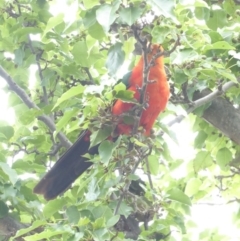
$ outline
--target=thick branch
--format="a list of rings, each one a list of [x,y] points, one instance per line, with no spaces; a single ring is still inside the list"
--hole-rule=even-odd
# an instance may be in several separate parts
[[[6,81],[9,86],[10,90],[14,91],[27,107],[31,109],[33,108],[34,109],[40,110],[38,106],[33,102],[24,90],[13,81],[13,80],[2,67],[1,65],[0,67],[0,76]],[[49,129],[53,132],[57,129],[56,128],[54,123],[49,117],[45,115],[42,115],[37,118],[47,125]],[[70,148],[72,144],[63,133],[59,132],[57,136],[59,139],[63,147]]]
[[[232,87],[236,85],[236,83],[229,81],[223,85],[221,89],[216,89],[216,90],[212,92],[209,89],[208,93],[202,94],[202,95],[196,92],[194,96],[195,97],[195,101],[191,102],[191,106],[190,108],[186,110],[187,114],[191,113],[196,109],[201,106],[220,98],[219,96],[223,94]],[[178,116],[174,119],[168,123],[168,126],[171,126],[176,123],[180,123],[185,117],[184,115],[179,115],[181,116]],[[240,77],[238,81],[240,82]]]
[[[212,101],[212,103],[204,112],[202,117],[208,122],[210,123],[233,141],[239,145],[240,145],[240,112],[229,102],[225,99],[221,97],[218,97]],[[201,92],[195,93],[194,98],[201,98],[210,94],[210,90],[204,90]]]

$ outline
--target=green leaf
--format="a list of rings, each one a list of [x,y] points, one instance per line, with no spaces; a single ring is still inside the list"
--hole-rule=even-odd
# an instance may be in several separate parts
[[[76,43],[75,43],[73,47],[72,51],[71,51],[74,57],[74,59],[76,62],[77,63],[84,67],[89,67],[88,60],[89,55],[88,53],[88,49],[85,41],[80,41]]]
[[[114,216],[113,216],[109,219],[107,220],[106,227],[108,228],[112,227],[119,221],[120,215],[116,215]]]
[[[206,168],[212,165],[213,163],[210,153],[210,152],[205,151],[202,151],[198,152],[194,160],[193,161],[193,167],[195,172],[197,173],[201,170]]]
[[[171,28],[170,28],[167,26],[157,26],[159,25],[155,26],[154,27],[151,33],[153,38],[153,42],[159,43],[163,43],[167,36],[168,35],[171,33]]]
[[[21,111],[23,112],[18,115],[19,117],[19,121],[24,125],[28,125],[32,123],[34,120],[35,122],[36,117],[40,115],[41,113],[42,112],[36,109],[28,109],[25,111]]]
[[[15,57],[14,60],[15,64],[20,65],[18,66],[22,65],[24,57],[25,57],[25,53],[23,49],[20,48],[15,51],[14,52]]]
[[[180,202],[180,203],[191,206],[191,202],[190,198],[179,189],[178,188],[174,188],[172,189],[167,192],[168,196],[169,199]]]
[[[234,1],[235,0],[227,0],[223,2],[223,7],[225,11],[226,9],[226,11],[230,16],[234,16],[236,11],[236,5]]]
[[[103,217],[107,220],[111,218],[113,215],[112,211],[108,206],[104,205],[100,206],[98,206],[93,208],[92,212],[94,216],[95,219],[97,219],[101,217]]]
[[[210,15],[210,10],[208,8],[204,7],[196,7],[194,12],[195,12],[196,17],[201,20],[205,20],[205,21],[209,19]]]
[[[136,145],[140,147],[147,147],[147,145],[137,139],[133,137],[131,137],[131,142],[132,142]],[[130,118],[132,117],[125,119],[124,117],[124,123],[129,124],[133,124],[134,118]]]
[[[207,26],[213,30],[217,30],[218,28],[222,28],[226,26],[227,25],[227,21],[226,12],[224,10],[220,9],[215,9],[210,12],[210,16],[209,18],[206,22]]]
[[[223,41],[219,41],[217,42],[216,42],[213,44],[206,45],[204,48],[204,51],[219,49],[226,50],[233,50],[236,48],[228,43],[229,42]]]
[[[56,200],[52,200],[48,202],[45,206],[43,210],[43,215],[47,218],[49,218],[54,214],[62,209],[62,208],[65,204],[65,203],[64,199],[54,199]]]
[[[119,83],[114,86],[114,90],[117,92],[121,91],[125,91],[126,90],[126,86],[125,83],[121,82]]]
[[[165,1],[157,0],[150,0],[149,2],[154,10],[155,11],[157,12],[157,15],[162,15],[166,17],[166,18],[170,18],[176,23],[178,23],[176,16],[174,12],[175,5],[175,1],[173,0],[163,0]]]
[[[213,43],[217,42],[222,41],[222,36],[216,31],[209,31],[209,35],[211,38],[211,42]]]
[[[80,214],[76,206],[71,206],[67,208],[66,213],[67,216],[70,223],[77,224],[80,218]]]
[[[87,9],[88,9],[92,8],[98,4],[99,4],[99,0],[90,0],[92,1],[87,0],[83,0],[83,3],[86,8]]]
[[[35,34],[40,33],[43,31],[38,27],[25,27],[21,28],[18,28],[20,29],[16,30],[14,34],[17,38],[19,42],[28,40],[28,35],[31,34]]]
[[[90,139],[91,143],[90,147],[96,146],[98,144],[104,140],[111,135],[112,129],[111,127],[106,127],[104,128],[99,130],[94,132],[94,133],[91,134]]]
[[[176,57],[173,61],[175,64],[182,64],[186,62],[188,62],[192,60],[196,60],[194,59],[198,58],[199,54],[195,51],[194,51],[191,49],[184,49],[180,51],[179,52]]]
[[[110,140],[106,140],[104,141],[100,144],[100,145],[98,149],[99,151],[100,158],[103,163],[107,165],[108,164],[110,159],[111,159],[114,148],[114,143],[109,141]]]
[[[82,232],[78,232],[76,233],[68,239],[66,240],[69,241],[77,241],[82,240],[82,239],[84,235],[84,233]]]
[[[189,196],[193,196],[194,194],[199,192],[199,187],[200,187],[202,183],[200,179],[196,178],[191,178],[187,183],[185,190],[185,194]]]
[[[91,26],[88,30],[89,33],[91,37],[92,37],[98,40],[102,40],[105,36],[105,35],[104,31],[102,27],[99,23],[95,23],[95,24]]]
[[[107,166],[109,162],[109,160],[110,160],[115,149],[119,146],[121,139],[121,137],[120,137],[114,142],[106,140],[101,143],[98,149],[99,149],[99,153],[101,160],[104,164],[105,165]]]
[[[62,128],[66,127],[69,122],[71,119],[71,118],[76,116],[79,111],[79,109],[75,108],[69,110],[68,111],[67,109],[63,116],[59,119],[56,125],[56,130],[59,132]]]
[[[226,169],[226,167],[232,160],[232,154],[230,150],[227,148],[226,147],[219,149],[216,156],[216,160],[217,164],[222,168],[220,169]]]
[[[53,28],[60,24],[64,21],[64,15],[65,14],[61,13],[60,14],[50,18],[48,21],[48,22],[44,31],[43,34],[42,39],[50,30],[51,32]]]
[[[149,167],[151,174],[156,175],[158,175],[159,169],[159,157],[155,155],[152,155],[148,156],[148,158]]]
[[[88,186],[87,192],[85,196],[85,199],[88,201],[95,201],[98,197],[100,195],[100,191],[97,181],[96,177],[92,177],[94,178],[91,178],[91,180]]]
[[[116,43],[116,44],[112,46],[109,50],[106,63],[106,67],[107,67],[111,75],[112,73],[112,75],[116,74],[119,69],[122,65],[124,61],[125,55],[125,54],[122,49],[122,43]]]
[[[15,238],[17,238],[34,230],[39,227],[44,225],[48,223],[44,220],[37,220],[33,222],[30,226],[30,227],[19,230],[14,237]]]
[[[120,12],[119,13],[120,18],[122,22],[128,24],[130,26],[134,24],[136,20],[140,18],[142,14],[143,10],[143,9],[135,5],[133,6],[132,6],[128,8],[121,8]]]
[[[88,28],[95,24],[97,22],[96,17],[96,6],[95,8],[89,9],[86,13],[83,19],[83,23],[86,28]]]
[[[96,230],[103,228],[105,225],[105,218],[103,217],[99,217],[101,218],[96,219],[94,223],[91,225],[93,225],[93,229]]]
[[[194,145],[196,148],[200,148],[204,146],[205,144],[205,140],[207,139],[208,135],[203,131],[199,131],[199,132],[194,141]]]
[[[99,7],[96,12],[96,18],[100,25],[102,25],[103,28],[106,33],[108,32],[111,25],[115,20],[117,18],[117,14],[115,13],[118,8],[120,1],[115,1],[115,3],[118,3],[114,6],[110,6],[112,5],[105,4]]]
[[[174,73],[174,82],[178,84],[182,84],[184,83],[188,80],[188,76],[186,75],[182,69],[176,69]]]
[[[239,83],[234,73],[231,73],[225,70],[217,69],[217,72],[221,75],[227,79],[228,79],[238,84]]]
[[[118,213],[119,215],[123,215],[127,218],[131,213],[133,210],[133,208],[128,205],[124,202],[121,202]]]
[[[32,235],[25,237],[24,238],[25,241],[34,241],[49,240],[53,240],[55,239],[50,239],[51,237],[56,236],[60,237],[60,235],[67,233],[71,232],[69,231],[71,230],[66,230],[62,228],[63,229],[57,230],[59,229],[51,230],[46,230],[40,233],[36,233]]]
[[[7,140],[10,140],[14,135],[14,128],[11,126],[0,126],[0,134],[1,134],[5,137],[6,137]]]
[[[100,228],[98,229],[93,231],[93,234],[94,240],[106,240],[104,237],[104,235],[109,233],[109,231],[105,228]]]
[[[186,229],[184,221],[184,218],[180,216],[175,216],[173,219],[176,224],[180,227],[182,233],[185,234],[186,234]]]
[[[115,96],[116,99],[119,99],[125,102],[131,103],[135,103],[137,102],[134,98],[134,92],[130,90],[121,90],[117,92]]]
[[[52,110],[55,110],[56,106],[57,107],[63,102],[72,98],[73,97],[77,96],[82,94],[85,88],[81,85],[77,85],[79,86],[73,87],[65,92],[66,93],[62,93],[64,94],[59,98],[58,99]]]
[[[2,201],[0,199],[0,218],[4,217],[8,214],[8,210],[9,210],[7,205]]]
[[[10,168],[11,167],[7,164],[2,162],[0,162],[0,167],[5,174],[9,177],[9,179],[13,185],[17,182],[18,178],[17,172],[14,169]]]

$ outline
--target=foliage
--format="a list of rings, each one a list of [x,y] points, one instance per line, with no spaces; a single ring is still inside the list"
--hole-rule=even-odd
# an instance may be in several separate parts
[[[0,63],[17,85],[21,87],[36,107],[29,109],[24,98],[7,85],[3,87],[8,96],[8,106],[15,112],[15,122],[13,126],[6,121],[0,121],[0,218],[9,215],[20,223],[27,224],[27,228],[18,231],[13,241],[24,235],[24,240],[124,240],[131,240],[130,232],[122,227],[119,221],[126,220],[134,214],[136,219],[141,222],[138,240],[231,240],[218,230],[194,231],[194,223],[189,219],[192,205],[207,202],[215,202],[216,192],[225,203],[239,201],[239,164],[232,161],[239,151],[239,146],[227,137],[222,135],[219,130],[202,119],[203,112],[210,105],[206,102],[192,113],[189,113],[194,102],[194,92],[206,89],[213,91],[220,89],[226,83],[230,81],[238,84],[240,63],[240,6],[234,0],[216,1],[151,0],[146,2],[133,0],[125,1],[116,0],[50,1],[0,0]],[[134,35],[132,26],[141,30],[141,37],[163,45],[166,52],[171,50],[179,37],[180,45],[164,59],[173,95],[167,109],[161,116],[155,127],[155,136],[145,139],[139,136],[119,138],[116,144],[104,139],[111,133],[110,107],[116,98],[132,101],[132,96],[121,83],[116,85],[118,79],[131,69],[138,56],[133,54],[137,40]],[[43,198],[32,193],[33,188],[46,171],[59,156],[66,151],[66,147],[59,140],[59,133],[65,134],[70,141],[74,142],[81,131],[89,128],[93,134],[91,138],[92,145],[100,143],[98,156],[91,157],[95,166],[76,181],[71,189],[57,199],[47,202]],[[183,113],[187,116],[183,122],[191,129],[190,137],[186,136],[189,146],[179,154],[174,152],[183,147],[184,138],[179,137],[177,128],[171,127],[168,122]],[[132,180],[138,180],[139,176],[144,180],[144,196],[130,194],[124,195],[123,202],[119,202],[126,183]],[[228,90],[224,95],[232,105],[238,106],[240,102],[240,91],[237,85]],[[152,152],[134,174],[127,168],[132,165],[131,161],[143,156],[142,151],[150,148]],[[54,132],[39,116],[50,116],[56,127]],[[115,173],[116,166],[124,168],[129,175],[123,178]],[[134,149],[128,154],[129,141],[135,145]],[[235,217],[235,225],[239,228],[238,213]],[[8,237],[15,234],[0,233]],[[181,155],[192,151],[192,155]]]

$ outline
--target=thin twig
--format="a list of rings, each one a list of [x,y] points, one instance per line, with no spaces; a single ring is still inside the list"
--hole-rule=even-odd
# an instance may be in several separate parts
[[[154,191],[154,189],[152,180],[150,170],[148,159],[148,157],[146,157],[145,160],[147,172],[148,179],[151,190]],[[156,198],[153,192],[152,196],[154,201],[156,201]]]
[[[84,68],[85,71],[88,76],[89,80],[88,82],[90,82],[87,84],[93,84],[94,85],[95,84],[92,77],[91,72],[90,74],[89,68],[85,67],[87,68]]]

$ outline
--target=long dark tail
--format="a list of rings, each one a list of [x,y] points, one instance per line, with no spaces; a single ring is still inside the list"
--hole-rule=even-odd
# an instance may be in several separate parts
[[[78,177],[92,165],[91,161],[81,156],[87,153],[94,154],[98,153],[98,146],[92,147],[89,151],[90,142],[84,138],[89,133],[86,131],[81,134],[78,140],[67,150],[54,165],[49,172],[46,173],[46,174],[34,188],[34,192],[38,194],[42,194],[46,200],[50,200],[56,198],[60,194],[66,190]]]

